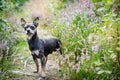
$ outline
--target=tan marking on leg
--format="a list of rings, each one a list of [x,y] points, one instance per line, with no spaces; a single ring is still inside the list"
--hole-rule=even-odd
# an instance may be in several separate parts
[[[45,56],[41,54],[43,56],[39,59],[41,59],[41,67],[42,77],[46,77],[45,68],[46,61],[46,57]]]
[[[48,58],[48,56],[46,56],[45,59],[45,65],[46,65]]]
[[[39,72],[39,67],[38,60],[37,59],[33,60],[35,61],[35,65],[36,65],[37,72]]]
[[[36,51],[32,51],[32,54],[36,54],[38,57],[39,53],[39,50],[34,50]]]

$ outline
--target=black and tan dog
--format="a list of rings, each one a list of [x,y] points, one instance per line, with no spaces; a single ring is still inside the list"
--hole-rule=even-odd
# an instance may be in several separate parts
[[[57,51],[59,54],[60,56],[62,53],[61,41],[59,39],[55,38],[43,39],[39,39],[37,32],[37,29],[39,21],[39,17],[37,17],[33,22],[32,24],[25,23],[27,22],[22,18],[21,19],[21,24],[25,31],[27,36],[27,40],[29,47],[29,48],[31,52],[31,54],[36,65],[37,71],[35,71],[36,73],[39,72],[39,67],[37,59],[38,58],[40,59],[41,63],[42,77],[45,77],[46,76],[45,72],[45,68],[47,60],[48,55],[54,51]]]

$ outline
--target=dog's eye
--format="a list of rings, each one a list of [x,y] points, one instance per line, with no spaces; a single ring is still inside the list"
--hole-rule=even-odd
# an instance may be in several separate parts
[[[23,28],[26,30],[28,27]]]
[[[33,31],[35,28],[34,26],[30,26],[30,27]]]

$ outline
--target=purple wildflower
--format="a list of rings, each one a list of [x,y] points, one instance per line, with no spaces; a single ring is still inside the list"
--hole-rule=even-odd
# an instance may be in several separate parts
[[[76,72],[78,73],[80,70],[80,62],[78,62],[75,67]]]
[[[3,46],[7,46],[8,42],[7,40],[2,40]]]
[[[74,0],[74,2],[79,2],[79,0]]]
[[[85,55],[86,56],[86,60],[90,60],[90,56],[87,51]]]
[[[98,45],[94,45],[93,47],[92,45],[92,50],[93,52],[97,52],[99,47]]]

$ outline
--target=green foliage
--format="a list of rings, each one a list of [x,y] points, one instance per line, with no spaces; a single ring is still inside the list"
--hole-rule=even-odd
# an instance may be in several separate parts
[[[22,6],[25,2],[27,0],[1,0],[0,3],[0,16],[3,17],[7,15],[12,14],[13,10],[14,12],[19,10],[19,6]]]
[[[60,0],[58,1],[62,4],[59,5],[59,9],[66,8],[66,6],[72,2],[74,1],[72,0]]]
[[[14,55],[16,52],[16,46],[15,48],[16,44],[16,40],[14,36],[13,28],[10,26],[9,25],[7,21],[3,19],[0,19],[0,37],[1,35],[0,40],[0,72],[3,73],[0,77],[2,79],[7,77],[4,76],[8,73],[8,69],[9,70],[12,68],[14,68],[12,67],[16,65],[12,63]]]
[[[93,3],[97,2],[101,2],[103,0],[92,0]]]
[[[14,60],[13,56],[14,57],[17,51],[17,47],[16,46],[18,42],[18,41],[15,37],[16,32],[16,28],[14,26],[10,26],[9,21],[3,18],[8,18],[9,15],[13,15],[11,14],[17,10],[20,10],[18,9],[19,7],[20,6],[24,4],[26,0],[1,0],[0,3],[0,18],[1,16],[0,23],[0,75],[1,73],[0,78],[2,80],[6,80],[8,78],[13,77],[13,74],[10,73],[9,70],[14,68],[16,66],[13,61]]]
[[[94,20],[91,16],[84,15],[86,14],[83,14],[85,13],[76,15],[74,19],[73,18],[72,23],[68,22],[60,23],[57,19],[54,23],[55,26],[53,30],[53,35],[57,36],[58,37],[62,40],[63,46],[62,44],[64,56],[63,62],[65,62],[61,66],[63,70],[61,73],[61,75],[66,76],[64,77],[69,76],[68,80],[70,79],[73,80],[81,80],[85,79],[88,80],[92,80],[97,79],[95,80],[100,80],[120,79],[120,75],[119,71],[120,71],[118,63],[118,61],[116,65],[116,57],[119,56],[115,53],[119,53],[119,46],[118,44],[120,43],[119,36],[120,33],[119,32],[120,19],[116,17],[116,15],[115,14],[111,12],[111,7],[113,4],[113,2],[108,2],[103,1],[105,2],[103,4],[98,6],[96,5],[97,7],[94,12],[95,12]],[[98,2],[98,0],[94,0],[92,1]],[[66,24],[69,23],[69,25]],[[99,21],[98,19],[99,17]]]
[[[54,4],[54,9],[56,10],[60,10],[67,7],[69,4],[73,2],[73,0],[58,0],[56,4],[52,3]],[[59,5],[58,6],[58,4],[59,4]]]

